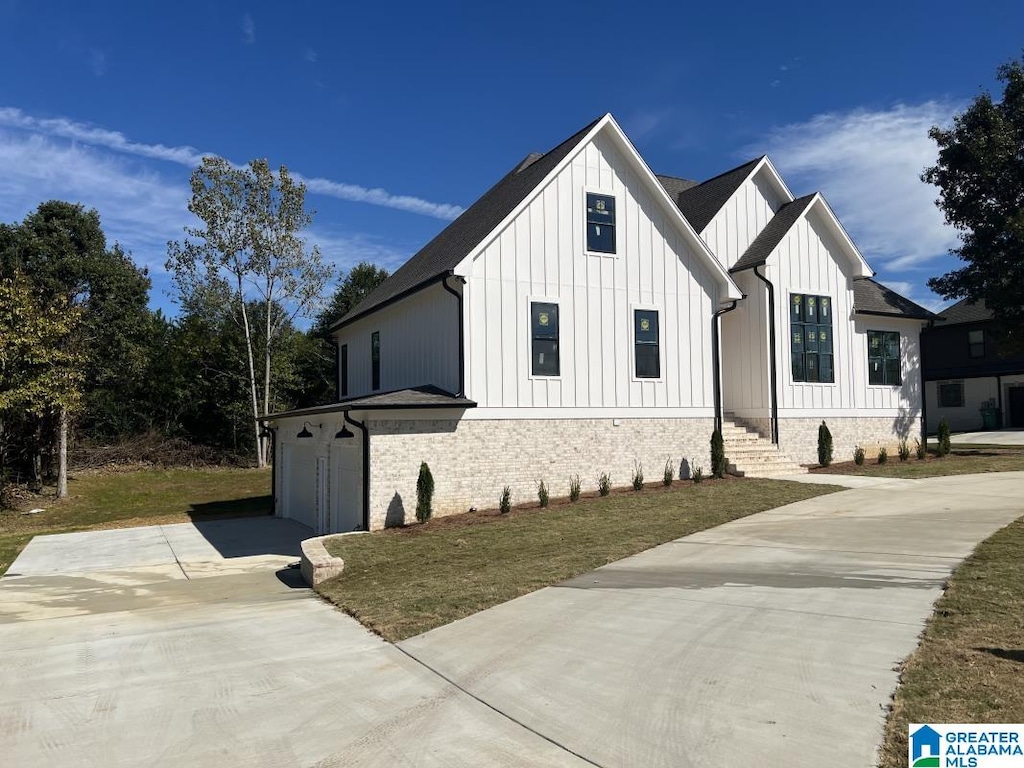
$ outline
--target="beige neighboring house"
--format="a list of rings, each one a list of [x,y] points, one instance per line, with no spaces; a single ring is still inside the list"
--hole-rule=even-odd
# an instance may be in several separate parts
[[[381,528],[414,520],[419,463],[428,462],[435,480],[435,515],[496,506],[504,485],[510,486],[514,502],[533,500],[541,479],[555,496],[567,495],[570,476],[579,475],[585,490],[596,487],[598,473],[609,472],[614,485],[627,485],[640,464],[649,480],[660,478],[666,462],[685,476],[694,461],[708,469],[709,439],[717,425],[725,433],[731,472],[764,476],[788,474],[815,460],[817,427],[825,418],[835,438],[836,456],[921,434],[919,334],[930,313],[871,279],[872,271],[820,193],[795,199],[767,157],[759,158],[702,183],[653,173],[610,114],[606,115],[545,153],[529,155],[332,328],[338,348],[338,402],[264,417],[274,436],[275,514],[301,521],[321,533]]]

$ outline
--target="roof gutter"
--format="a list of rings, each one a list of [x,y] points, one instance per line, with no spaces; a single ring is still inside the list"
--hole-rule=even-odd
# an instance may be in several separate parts
[[[444,277],[441,283],[445,290],[454,296],[457,302],[458,320],[459,348],[459,381],[458,390],[456,396],[463,397],[465,392],[465,344],[464,321],[464,301],[463,292],[454,290],[448,283],[448,277],[457,277],[464,287],[466,282],[464,278],[455,275],[453,271],[449,271]]]
[[[753,270],[754,275],[767,286],[769,326],[770,386],[771,384],[770,401],[771,412],[770,416],[771,438],[773,444],[779,445],[777,378],[777,353],[775,299],[774,286],[770,280],[759,271],[759,267],[755,266]]]

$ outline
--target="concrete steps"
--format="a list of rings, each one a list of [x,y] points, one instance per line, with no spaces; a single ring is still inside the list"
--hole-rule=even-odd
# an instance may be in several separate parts
[[[727,461],[727,472],[735,476],[767,478],[806,473],[808,469],[791,460],[784,454],[768,439],[764,438],[754,429],[727,419],[723,421],[722,433]]]

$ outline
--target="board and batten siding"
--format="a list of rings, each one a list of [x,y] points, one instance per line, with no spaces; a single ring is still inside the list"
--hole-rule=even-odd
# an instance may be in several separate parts
[[[697,409],[692,415],[709,415],[713,406],[711,352],[711,315],[717,305],[718,288],[712,277],[621,152],[604,134],[597,134],[466,266],[467,368],[466,394],[483,408],[553,409],[608,408]],[[560,377],[552,378],[531,376],[531,334],[529,310],[531,300],[559,303]],[[662,377],[657,380],[639,380],[634,377],[632,312],[638,308],[659,310]],[[614,194],[616,203],[617,255],[588,255],[585,251],[585,192]]]
[[[743,183],[709,223],[700,235],[726,268],[731,268],[740,258],[785,202],[773,188],[768,179],[768,170],[764,166],[760,171]]]
[[[920,322],[881,317],[854,316],[852,264],[833,237],[812,211],[798,220],[776,248],[764,271],[776,288],[776,320],[778,332],[779,394],[780,417],[870,410],[879,415],[899,415],[910,412],[920,415],[919,368],[919,340]],[[811,294],[830,297],[833,303],[834,384],[794,382],[790,362],[791,329],[789,311],[792,294]],[[899,330],[901,334],[901,354],[904,358],[904,384],[898,387],[868,385],[867,352],[867,330]]]
[[[733,311],[723,315],[721,336],[722,358],[723,402],[725,410],[747,418],[768,417],[770,409],[770,396],[769,379],[770,373],[767,292],[765,285],[748,270],[734,275],[735,281],[746,296]]]
[[[379,392],[432,384],[454,394],[459,389],[459,341],[458,302],[442,285],[436,284],[356,321],[334,333],[339,345],[348,344],[349,396],[372,394],[371,337],[373,332],[380,332],[381,376]],[[341,372],[339,359],[338,377]]]

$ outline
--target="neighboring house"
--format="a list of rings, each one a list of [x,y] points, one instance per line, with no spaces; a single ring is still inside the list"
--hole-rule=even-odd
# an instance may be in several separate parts
[[[694,461],[708,471],[709,439],[716,425],[722,425],[733,471],[754,475],[790,474],[815,461],[817,428],[824,418],[834,435],[836,459],[848,458],[858,443],[870,450],[920,433],[919,334],[930,313],[870,279],[872,272],[820,194],[795,199],[766,156],[702,183],[654,174],[609,114],[545,153],[528,156],[331,329],[338,345],[339,402],[265,417],[275,436],[275,511],[329,532],[396,525],[413,519],[419,463],[427,461],[435,478],[435,515],[494,507],[507,484],[516,503],[534,499],[541,479],[555,496],[567,494],[570,476],[579,475],[585,490],[595,487],[599,473],[609,472],[614,485],[628,485],[636,466],[659,478],[666,462],[685,476]]]
[[[983,302],[974,303],[965,299],[941,312],[933,326],[922,334],[926,393],[927,429],[933,433],[944,418],[952,431],[973,431],[983,429],[982,409],[998,409],[999,413],[994,426],[1024,428],[1024,355],[1001,356],[993,332],[993,315]]]

